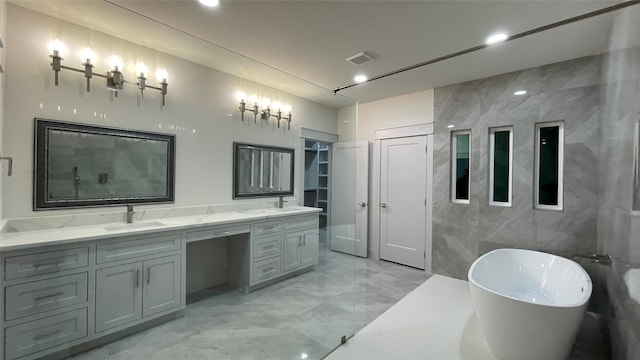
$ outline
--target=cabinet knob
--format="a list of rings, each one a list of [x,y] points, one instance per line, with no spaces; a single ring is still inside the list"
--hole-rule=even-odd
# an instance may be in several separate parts
[[[359,206],[364,208],[365,206],[366,208],[367,204],[366,202],[363,202],[359,203]]]
[[[383,208],[387,208],[387,204],[385,203],[381,203],[381,207]]]

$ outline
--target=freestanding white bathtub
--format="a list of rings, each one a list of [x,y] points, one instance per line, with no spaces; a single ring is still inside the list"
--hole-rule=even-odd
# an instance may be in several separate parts
[[[570,351],[579,327],[592,290],[591,278],[579,264],[562,257],[534,251],[514,249],[498,249],[481,256],[471,265],[468,275],[472,300],[481,329],[490,347],[499,358],[506,360],[519,359],[544,360],[565,359]]]

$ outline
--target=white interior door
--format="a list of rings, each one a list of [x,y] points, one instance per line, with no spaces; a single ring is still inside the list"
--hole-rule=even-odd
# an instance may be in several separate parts
[[[380,218],[380,258],[421,269],[425,269],[426,215],[426,196],[427,140],[425,135],[405,138],[387,139],[381,141]]]
[[[368,141],[358,141],[358,142],[340,143],[333,144],[332,157],[331,187],[332,191],[330,206],[331,226],[330,249],[367,258],[368,198]]]

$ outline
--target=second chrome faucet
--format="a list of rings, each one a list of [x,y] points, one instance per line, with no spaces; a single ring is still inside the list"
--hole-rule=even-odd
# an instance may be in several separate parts
[[[127,205],[126,219],[126,223],[133,223],[133,216],[135,213],[133,205]]]

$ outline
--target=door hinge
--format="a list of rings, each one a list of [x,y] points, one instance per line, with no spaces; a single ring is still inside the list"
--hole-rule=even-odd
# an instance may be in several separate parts
[[[424,201],[425,207],[427,204],[427,202],[426,197]]]
[[[425,146],[425,152],[429,153],[428,152],[428,146]]]
[[[424,251],[423,256],[426,260],[426,251]]]

